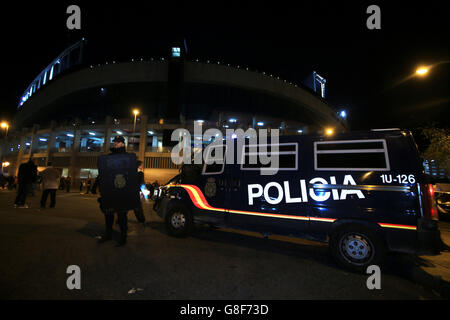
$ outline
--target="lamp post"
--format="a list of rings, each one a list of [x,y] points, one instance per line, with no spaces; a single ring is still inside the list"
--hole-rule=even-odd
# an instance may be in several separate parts
[[[325,134],[328,136],[332,136],[334,133],[334,129],[330,127],[325,129]]]
[[[132,112],[134,115],[134,119],[133,132],[132,137],[133,135],[133,141],[134,139],[135,131],[136,123],[136,119],[138,114],[139,116],[140,111],[136,108],[132,110]],[[133,145],[133,151],[135,147],[135,146],[134,142]]]
[[[2,145],[0,150],[1,158],[1,172],[3,175],[3,168],[9,166],[10,163],[8,162],[3,162],[4,158],[4,148],[7,148],[7,137],[9,126],[8,122],[4,121],[3,120],[0,124],[1,129],[5,129],[5,132],[4,145]]]
[[[430,69],[430,67],[424,66],[417,68],[415,73],[417,73],[415,74],[422,77],[427,75]]]
[[[134,135],[136,123],[136,119],[137,115],[141,112],[137,109],[133,109],[132,111],[134,115],[134,120],[133,133]]]
[[[2,121],[4,122],[1,122],[0,127],[1,125],[1,128],[6,130],[5,137],[6,138],[8,133],[9,125],[6,121]]]
[[[417,67],[413,76],[424,77],[434,68],[440,65],[445,64],[449,64],[450,62],[450,61],[440,61],[433,64],[428,65],[424,65]]]

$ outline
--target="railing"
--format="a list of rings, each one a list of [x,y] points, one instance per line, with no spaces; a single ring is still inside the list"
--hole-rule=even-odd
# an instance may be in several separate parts
[[[146,152],[165,153],[169,153],[171,152],[173,147],[147,147],[146,150]]]

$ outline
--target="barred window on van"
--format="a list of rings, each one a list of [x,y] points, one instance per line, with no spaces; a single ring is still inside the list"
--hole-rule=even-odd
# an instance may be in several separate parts
[[[256,170],[267,169],[271,168],[271,163],[264,164],[261,160],[260,155],[265,155],[270,158],[274,156],[278,156],[279,165],[278,170],[297,170],[298,156],[298,143],[283,143],[278,145],[278,150],[276,153],[272,151],[271,145],[262,145],[266,148],[265,152],[261,145],[244,145],[244,150],[242,154],[243,159],[241,165],[241,170]],[[252,155],[256,161],[256,163],[251,163],[250,159]]]
[[[370,140],[353,140],[331,141],[326,141],[314,142],[314,160],[315,170],[360,171],[364,171],[368,170],[375,171],[388,171],[390,168],[386,142],[384,139],[372,139]]]

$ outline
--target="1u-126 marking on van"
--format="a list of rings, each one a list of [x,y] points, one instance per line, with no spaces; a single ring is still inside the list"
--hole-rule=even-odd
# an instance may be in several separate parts
[[[401,174],[394,176],[390,174],[384,174],[380,176],[382,181],[382,183],[387,183],[389,184],[395,182],[397,183],[408,184],[408,183],[413,184],[416,182],[415,176],[412,174],[407,175],[405,174]]]

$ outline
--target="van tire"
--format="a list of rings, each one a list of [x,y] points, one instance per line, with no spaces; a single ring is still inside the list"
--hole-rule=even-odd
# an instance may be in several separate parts
[[[165,226],[169,234],[170,235],[176,237],[187,237],[191,233],[193,225],[193,220],[192,215],[189,209],[182,205],[172,205],[165,215]]]
[[[333,257],[338,264],[344,268],[354,272],[365,273],[369,265],[379,265],[383,260],[386,253],[386,247],[385,243],[380,235],[372,229],[366,226],[357,224],[348,224],[338,227],[330,236],[329,248]]]

